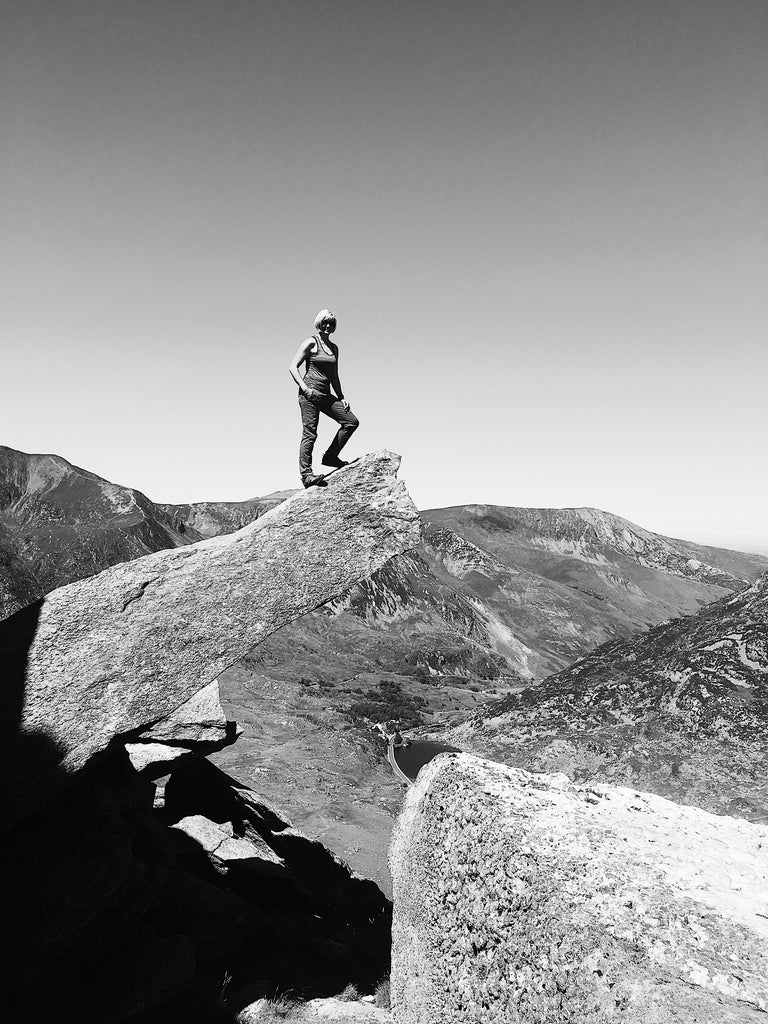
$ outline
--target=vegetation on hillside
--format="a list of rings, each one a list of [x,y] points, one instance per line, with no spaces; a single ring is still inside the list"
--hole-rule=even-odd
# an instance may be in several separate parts
[[[355,723],[385,722],[393,719],[399,721],[402,728],[412,728],[422,724],[424,719],[422,712],[427,705],[427,700],[421,696],[404,692],[402,684],[392,680],[380,680],[375,688],[369,689],[362,698],[351,703],[346,713]]]

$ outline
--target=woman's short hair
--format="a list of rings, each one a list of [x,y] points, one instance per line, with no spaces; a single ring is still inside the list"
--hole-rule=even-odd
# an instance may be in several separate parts
[[[318,329],[326,322],[332,322],[335,328],[336,324],[336,316],[330,309],[324,309],[319,312],[315,318],[314,323],[315,328]]]

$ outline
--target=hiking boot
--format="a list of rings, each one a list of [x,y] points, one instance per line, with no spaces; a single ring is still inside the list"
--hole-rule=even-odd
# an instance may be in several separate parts
[[[326,453],[322,459],[322,465],[339,469],[350,464],[346,461],[342,460],[337,456],[329,455]]]
[[[307,488],[313,486],[327,486],[327,481],[323,475],[309,474],[302,478],[303,487]]]

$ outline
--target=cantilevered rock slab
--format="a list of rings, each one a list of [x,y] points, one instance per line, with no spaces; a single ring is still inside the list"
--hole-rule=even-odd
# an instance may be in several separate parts
[[[301,491],[237,533],[149,555],[56,590],[38,603],[0,623],[0,668],[2,672],[0,752],[7,804],[2,816],[6,825],[19,818],[117,736],[127,739],[172,713],[235,661],[284,624],[340,594],[397,555],[418,544],[419,515],[402,482],[395,479],[400,457],[380,451],[331,476],[327,487]]]
[[[573,1021],[581,1024],[760,1023],[768,1010],[768,828],[617,787],[574,785],[566,777],[531,774],[467,755],[442,754],[422,770],[408,795],[394,835],[390,859],[394,893],[392,989],[394,1024],[532,1024],[547,1021]]]

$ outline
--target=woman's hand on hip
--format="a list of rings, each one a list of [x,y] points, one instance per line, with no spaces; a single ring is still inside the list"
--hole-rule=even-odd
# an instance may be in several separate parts
[[[348,400],[344,399],[340,399],[342,405],[346,412],[350,410],[350,404]]]

